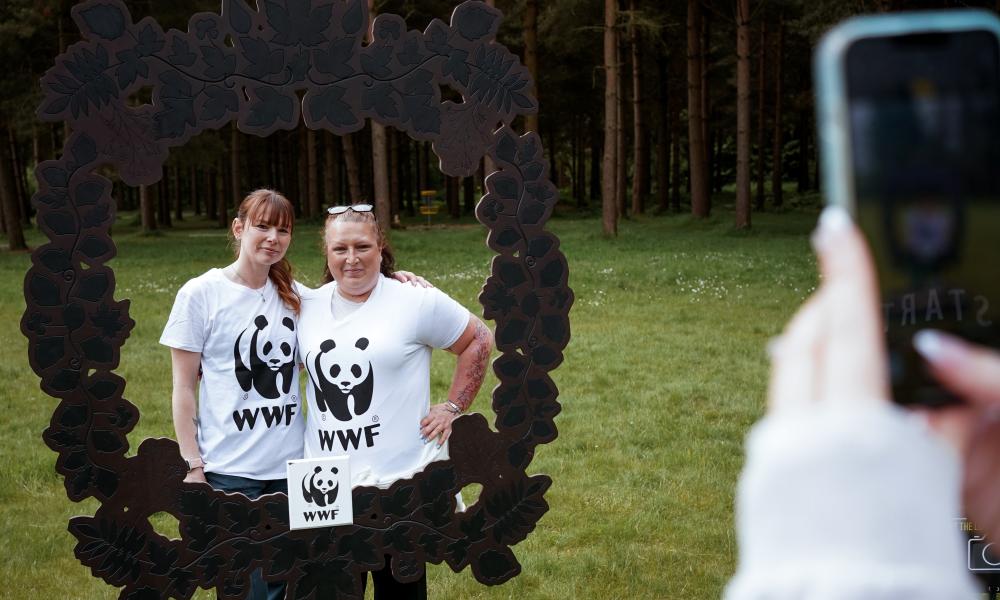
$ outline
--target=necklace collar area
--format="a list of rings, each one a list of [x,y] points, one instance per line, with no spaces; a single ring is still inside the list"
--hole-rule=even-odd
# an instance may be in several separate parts
[[[220,270],[223,276],[231,283],[259,297],[261,301],[265,301],[268,294],[272,287],[271,279],[265,275],[264,283],[255,287],[251,282],[241,275],[236,267],[237,263],[234,263]]]

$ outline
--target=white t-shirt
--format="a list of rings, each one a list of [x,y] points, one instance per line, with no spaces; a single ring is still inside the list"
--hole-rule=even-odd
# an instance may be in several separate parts
[[[464,331],[470,318],[469,311],[437,289],[416,287],[381,277],[364,305],[352,311],[336,310],[336,282],[304,293],[298,331],[299,351],[308,373],[305,457],[349,455],[353,485],[386,485],[422,470],[428,462],[446,456],[433,442],[425,444],[420,440],[419,421],[428,413],[430,404],[430,362],[432,348],[452,347]]]
[[[230,281],[219,268],[211,270],[187,282],[178,292],[160,343],[173,348],[201,353],[201,374],[198,397],[198,443],[206,471],[263,480],[285,478],[286,460],[301,458],[303,427],[300,406],[295,331],[297,327],[295,314],[283,303],[269,278],[263,289],[254,290]]]

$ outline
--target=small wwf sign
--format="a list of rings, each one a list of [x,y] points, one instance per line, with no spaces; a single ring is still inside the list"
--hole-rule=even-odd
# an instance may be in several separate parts
[[[287,462],[287,473],[290,529],[305,529],[353,523],[353,512],[349,463],[349,456],[293,460]]]

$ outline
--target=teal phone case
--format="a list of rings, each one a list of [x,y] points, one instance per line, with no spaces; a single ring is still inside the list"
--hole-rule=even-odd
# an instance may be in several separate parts
[[[850,152],[849,123],[844,68],[844,58],[850,45],[860,39],[911,34],[962,31],[990,31],[1000,39],[1000,19],[992,13],[980,10],[954,10],[886,14],[855,17],[843,22],[825,34],[814,53],[814,78],[822,180],[826,203],[844,207],[851,214],[855,214],[855,196],[853,172]]]

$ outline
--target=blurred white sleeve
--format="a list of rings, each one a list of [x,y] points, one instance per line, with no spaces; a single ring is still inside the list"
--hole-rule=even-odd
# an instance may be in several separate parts
[[[895,407],[879,403],[767,416],[753,428],[747,439],[747,458],[738,488],[736,506],[739,559],[738,570],[725,591],[729,600],[766,599],[886,599],[929,600],[977,598],[976,587],[967,569],[967,545],[956,520],[961,516],[960,497],[961,468],[955,452],[933,436],[919,418]]]

